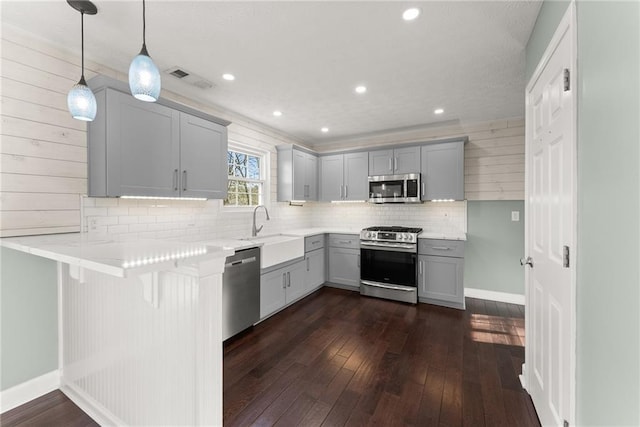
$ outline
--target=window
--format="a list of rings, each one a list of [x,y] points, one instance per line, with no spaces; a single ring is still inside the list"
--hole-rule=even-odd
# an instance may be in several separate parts
[[[231,207],[245,207],[256,206],[264,203],[265,169],[265,156],[256,152],[240,148],[230,147],[228,151],[228,195],[224,202],[224,206]]]

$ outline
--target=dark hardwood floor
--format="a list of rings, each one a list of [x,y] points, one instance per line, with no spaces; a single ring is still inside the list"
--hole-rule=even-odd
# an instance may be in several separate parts
[[[399,425],[538,426],[539,422],[529,397],[522,388],[518,378],[524,358],[524,307],[467,298],[467,311],[461,311],[423,304],[415,306],[383,300],[361,297],[356,293],[329,288],[324,288],[227,343],[224,350],[224,426],[286,426]]]
[[[361,297],[357,293],[329,288],[324,288],[226,343],[224,349],[224,426],[335,426],[339,425],[420,426],[436,425],[447,426],[540,426],[529,396],[522,390],[518,377],[524,357],[524,312],[521,306],[467,298],[467,311],[461,311],[423,304],[415,306],[383,300]],[[59,391],[54,392],[7,412],[0,417],[0,426],[88,426],[97,424]]]

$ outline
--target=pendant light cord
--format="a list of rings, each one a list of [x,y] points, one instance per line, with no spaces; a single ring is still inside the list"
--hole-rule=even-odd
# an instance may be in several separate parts
[[[143,0],[143,45],[146,49],[146,11],[145,0]]]
[[[85,81],[84,72],[84,24],[83,26],[84,20],[84,10],[81,10],[81,61],[81,65],[82,69],[81,74],[81,81]]]

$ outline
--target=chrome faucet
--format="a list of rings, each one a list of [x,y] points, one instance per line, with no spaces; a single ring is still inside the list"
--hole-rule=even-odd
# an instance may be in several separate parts
[[[258,228],[256,226],[256,214],[257,210],[261,207],[264,208],[266,215],[266,220],[270,220],[269,214],[267,209],[266,206],[262,205],[257,205],[259,206],[256,206],[253,212],[253,218],[252,233],[252,237],[255,237],[262,229],[264,225],[263,225]]]

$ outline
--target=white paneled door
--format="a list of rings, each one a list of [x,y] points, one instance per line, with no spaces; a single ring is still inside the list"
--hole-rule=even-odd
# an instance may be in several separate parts
[[[572,3],[556,32],[527,88],[526,125],[526,172],[527,178],[526,213],[526,258],[522,260],[526,269],[526,387],[531,396],[542,425],[562,426],[565,422],[574,425],[575,317],[575,253],[575,217],[576,137],[575,119],[576,109],[575,70],[575,23]]]

